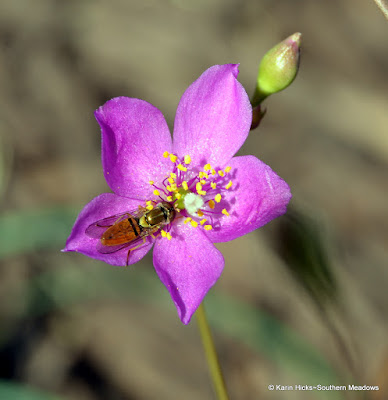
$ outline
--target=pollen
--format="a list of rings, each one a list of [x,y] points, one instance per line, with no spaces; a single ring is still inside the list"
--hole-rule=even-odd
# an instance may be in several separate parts
[[[225,208],[222,210],[222,214],[227,215],[225,216],[230,216],[230,215],[226,209]]]
[[[228,173],[231,171],[231,166],[227,166],[225,169],[225,172]]]
[[[212,175],[216,175],[216,172],[213,168],[211,171]]]
[[[200,210],[198,210],[197,214],[200,218],[201,217],[205,214]]]
[[[165,151],[163,154],[164,159],[165,158],[168,158],[169,156],[169,152]]]
[[[212,228],[212,226],[210,225],[205,225],[204,228],[206,230],[211,230]]]
[[[230,179],[229,183],[225,186],[225,189],[229,189],[232,185],[232,181]]]
[[[202,179],[201,181],[200,179],[200,183],[203,185],[206,184],[206,181]]]
[[[178,169],[184,172],[188,171],[186,170],[188,169],[181,164],[178,164],[177,167]]]
[[[156,188],[153,192],[154,195],[159,196],[160,194],[160,193]]]
[[[216,208],[215,207],[215,202],[212,200],[210,200],[209,203],[209,207],[212,209]]]
[[[173,201],[172,196],[167,196],[166,199],[168,202],[172,202]]]
[[[150,180],[149,183],[150,185],[154,185],[154,181]]]
[[[196,190],[199,194],[200,191],[202,191],[202,185],[199,181],[196,185]]]
[[[208,220],[205,218],[201,220],[200,223],[201,225],[205,225],[203,224]]]
[[[222,177],[224,177],[225,174],[224,171],[220,170],[219,169],[218,174]]]
[[[163,228],[160,232],[162,237],[166,237],[167,235],[166,231],[164,231]]]
[[[175,163],[177,160],[177,156],[173,154],[169,154],[169,159],[170,157],[171,162]]]
[[[218,193],[215,197],[215,200],[218,204],[220,202],[222,197],[221,198],[221,194]]]
[[[172,192],[172,189],[170,185],[167,185],[166,188],[168,192]]]
[[[175,180],[176,180],[177,176],[175,173],[171,172],[170,175],[170,177]]]
[[[194,228],[198,227],[198,223],[196,221],[192,220],[191,219],[190,223]]]
[[[146,209],[150,211],[151,210],[154,208],[152,204],[150,204],[146,206]]]
[[[210,171],[212,168],[210,164],[206,164],[204,167],[205,172],[206,171]]]
[[[166,236],[168,240],[171,240],[172,238],[171,234],[168,232],[167,232]]]
[[[190,155],[186,155],[184,158],[184,162],[187,166],[188,165],[191,163],[191,159]]]
[[[175,193],[175,196],[178,201],[181,197],[181,194],[179,193]]]
[[[211,182],[211,185],[212,189],[216,189],[217,184],[215,182]]]
[[[167,179],[170,184],[173,184],[175,182],[174,178],[171,177]]]
[[[188,185],[186,181],[183,181],[182,183],[182,187],[185,188],[183,189],[187,191],[188,189]]]
[[[192,218],[191,217],[187,217],[184,222],[184,224],[186,224],[192,220]]]

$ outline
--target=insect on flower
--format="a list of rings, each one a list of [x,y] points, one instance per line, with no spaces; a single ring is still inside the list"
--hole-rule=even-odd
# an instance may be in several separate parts
[[[129,247],[127,255],[126,266],[128,263],[130,252],[146,243],[146,238],[150,236],[155,239],[155,234],[165,226],[169,224],[174,220],[176,213],[174,206],[164,201],[157,204],[150,209],[140,206],[137,210],[111,216],[97,221],[88,226],[85,232],[88,237],[100,239],[97,245],[97,251],[103,254],[107,254],[114,253],[125,248]],[[169,237],[168,233],[162,230],[162,233]]]

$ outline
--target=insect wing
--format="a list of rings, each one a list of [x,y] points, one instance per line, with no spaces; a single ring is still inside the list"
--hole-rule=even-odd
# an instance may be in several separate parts
[[[92,238],[100,239],[105,231],[110,227],[121,221],[130,217],[131,216],[136,216],[137,212],[128,212],[119,214],[104,218],[97,221],[88,226],[85,231],[86,235]]]
[[[101,243],[102,242],[98,242],[96,247],[98,252],[102,254],[111,254],[124,249],[128,247],[132,244],[131,242],[123,243],[118,245],[110,246],[106,246]]]

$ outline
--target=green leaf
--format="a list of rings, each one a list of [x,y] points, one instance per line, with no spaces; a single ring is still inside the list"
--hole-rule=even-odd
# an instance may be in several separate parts
[[[25,211],[6,215],[0,217],[0,257],[10,256],[34,250],[45,249],[57,247],[58,249],[63,248],[67,237],[69,236],[77,214],[76,210],[72,208],[52,208],[52,209]]]
[[[2,380],[0,380],[0,399],[3,400],[59,400],[60,398],[56,396],[49,394],[41,392],[28,386]]]

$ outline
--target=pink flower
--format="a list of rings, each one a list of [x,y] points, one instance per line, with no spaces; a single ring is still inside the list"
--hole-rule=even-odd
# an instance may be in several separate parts
[[[105,179],[114,193],[102,193],[84,207],[76,221],[64,251],[76,251],[110,264],[122,266],[137,263],[154,245],[153,262],[157,274],[170,293],[182,322],[187,325],[208,291],[218,279],[224,267],[224,259],[213,243],[230,241],[254,230],[286,212],[286,207],[291,197],[289,186],[268,166],[253,156],[233,157],[247,138],[251,126],[252,108],[245,90],[237,80],[238,65],[215,65],[205,71],[186,91],[181,99],[177,110],[172,140],[167,124],[161,112],[149,103],[138,99],[123,97],[114,98],[103,105],[94,113],[102,131],[102,160]],[[106,246],[92,229],[96,221],[116,215],[107,225],[112,225],[121,214],[126,213],[125,220],[130,214],[135,216],[134,224],[139,223],[138,217],[162,201],[168,202],[175,211],[171,223],[167,220],[151,233],[123,246]]]

